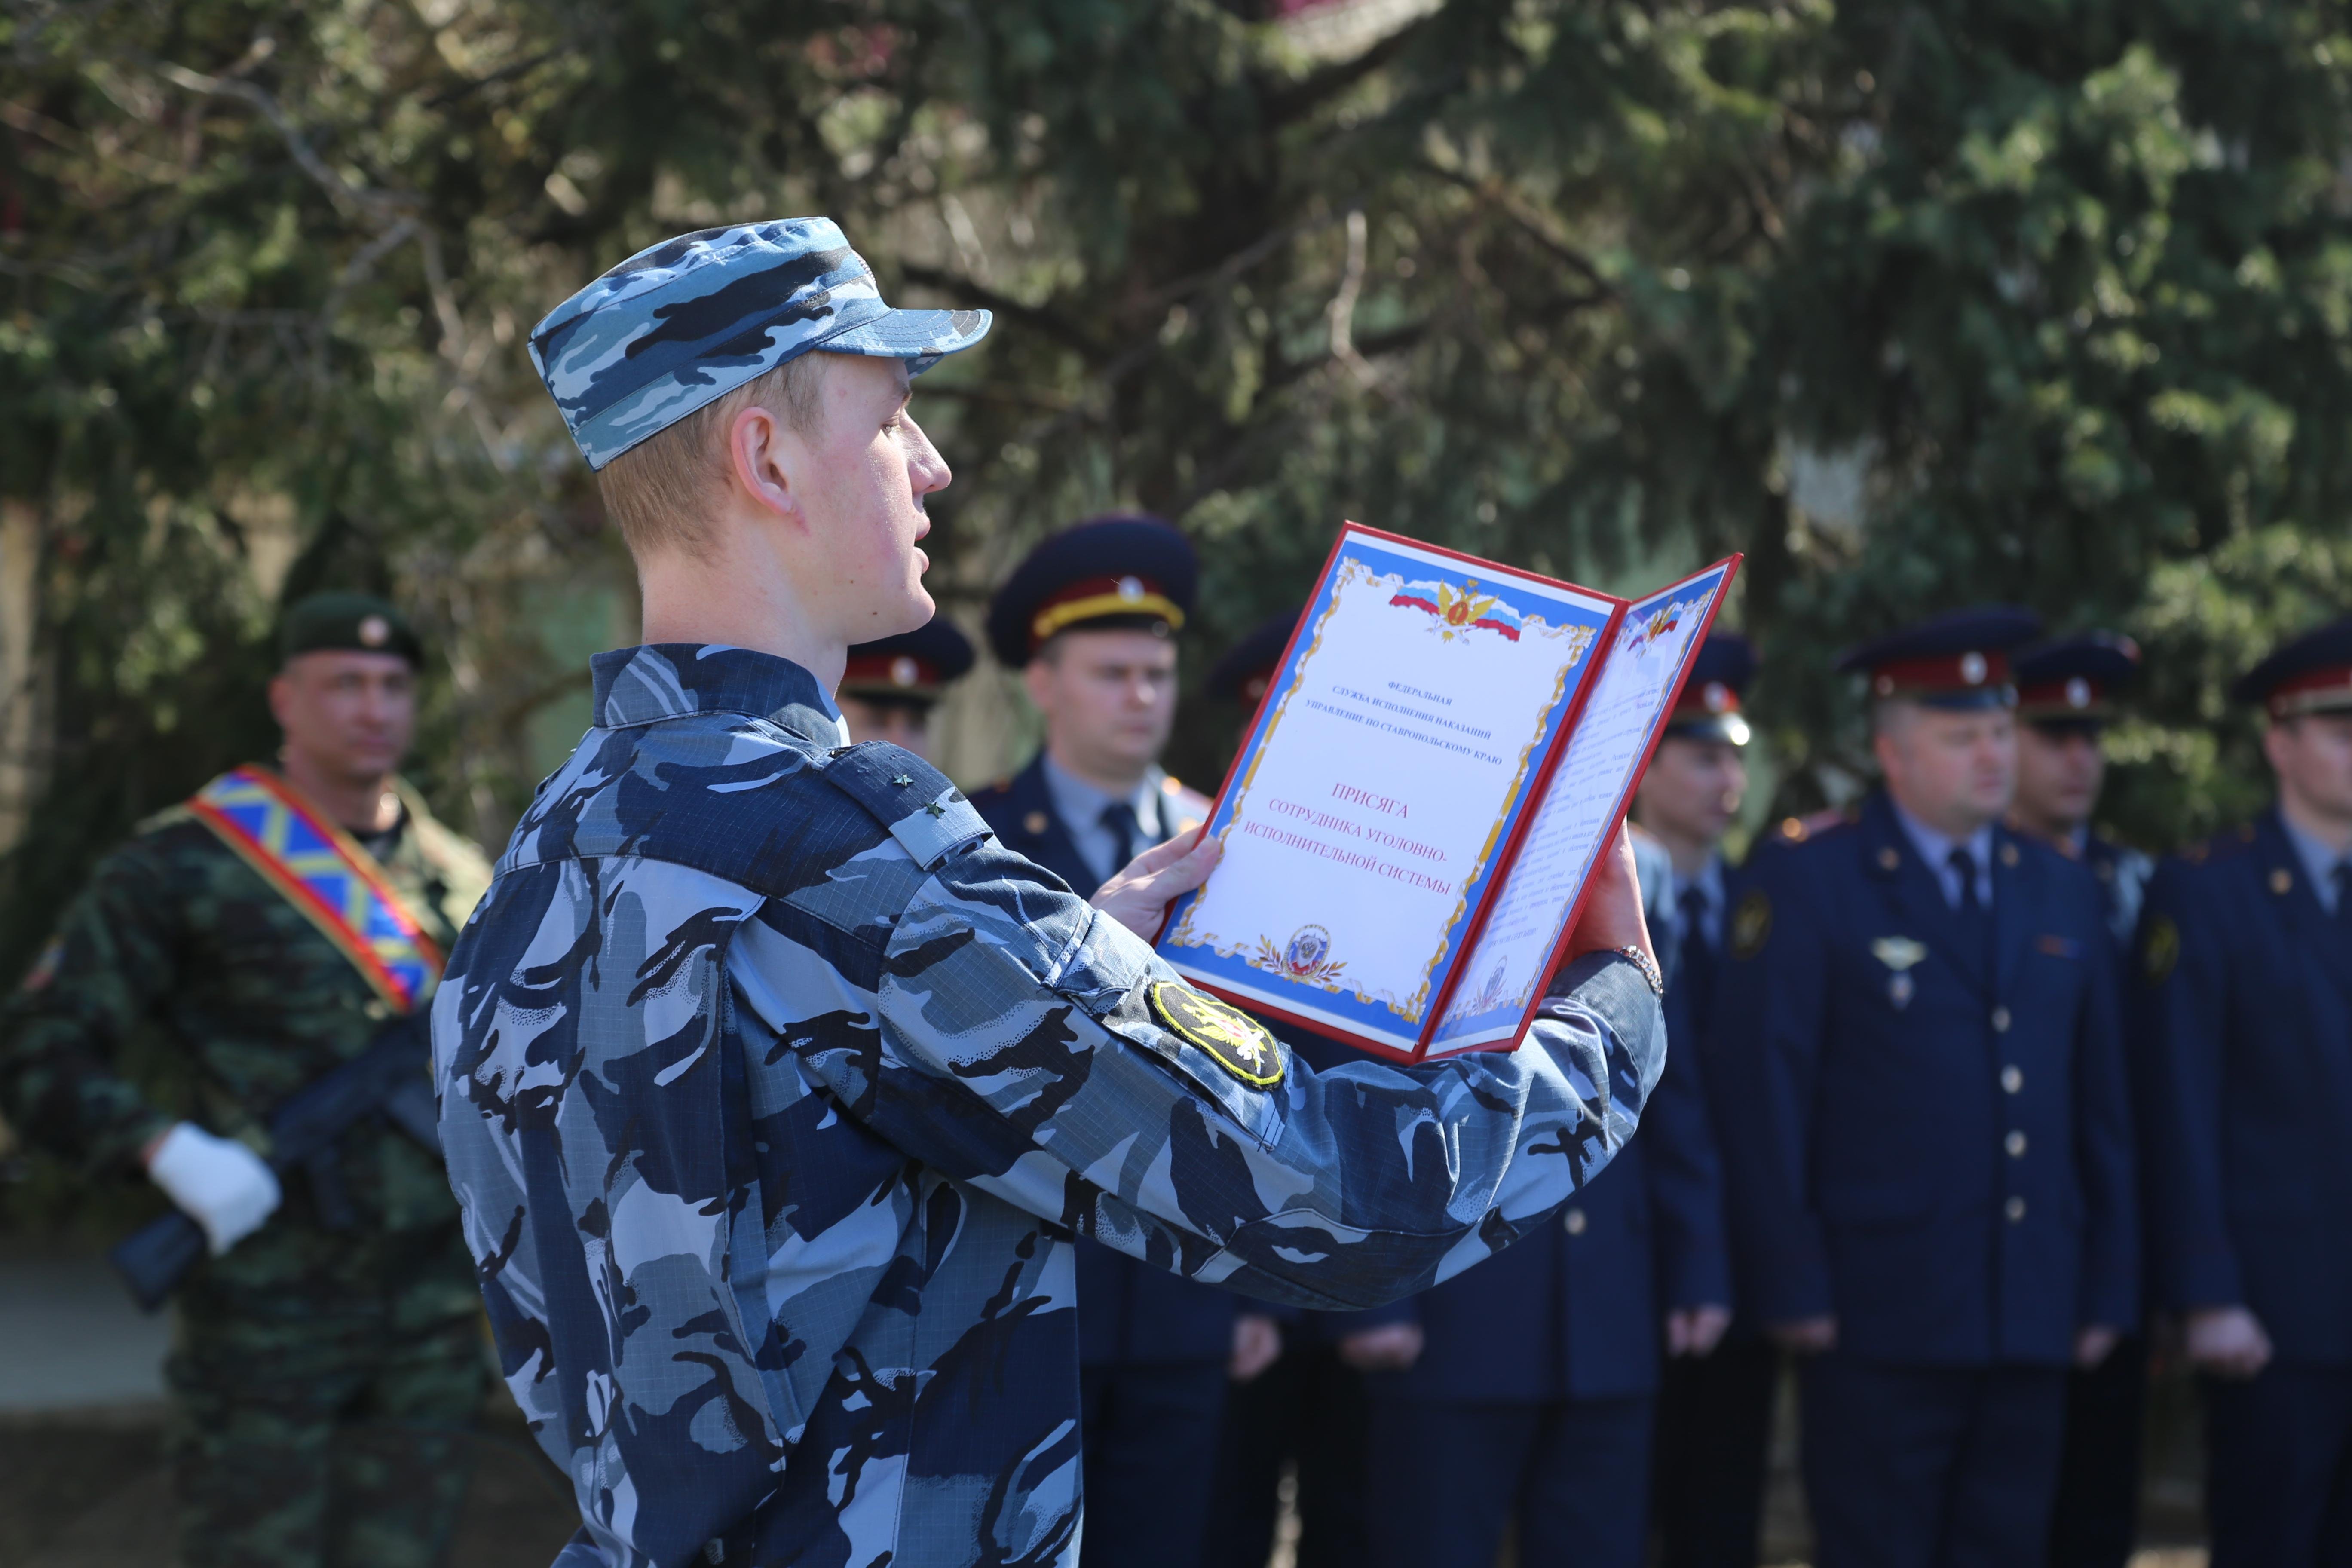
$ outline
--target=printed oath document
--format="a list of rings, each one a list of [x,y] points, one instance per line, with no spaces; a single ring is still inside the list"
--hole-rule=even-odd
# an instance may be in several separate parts
[[[1231,1000],[1384,1056],[1407,1059],[1516,1044],[1530,1021],[1600,861],[1740,562],[1736,555],[1640,600],[1623,600],[1350,523],[1344,527],[1209,819],[1225,854],[1208,883],[1173,907],[1158,949],[1188,979]]]

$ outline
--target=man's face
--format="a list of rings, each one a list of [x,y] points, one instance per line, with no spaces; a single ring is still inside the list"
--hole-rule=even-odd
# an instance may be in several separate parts
[[[2281,790],[2307,816],[2352,827],[2352,714],[2322,713],[2304,715],[2273,723],[2264,735],[2264,751],[2280,781]]]
[[[1726,741],[1668,735],[1661,741],[1639,786],[1637,817],[1643,826],[1663,837],[1712,844],[1719,839],[1738,810],[1748,781],[1741,749]]]
[[[395,770],[413,740],[415,712],[414,671],[404,658],[390,654],[340,650],[320,650],[294,656],[269,685],[269,704],[289,751],[299,754],[325,774],[360,784],[382,778]]]
[[[2002,815],[2010,805],[2017,775],[2016,725],[2012,715],[2004,710],[1948,710],[1901,701],[1885,712],[1873,745],[1895,800],[1924,824],[1950,837],[1964,837]]]
[[[1028,693],[1045,718],[1050,746],[1075,764],[1115,775],[1136,772],[1154,762],[1167,742],[1175,712],[1177,653],[1172,640],[1146,629],[1066,631],[1056,637],[1024,669]]]
[[[2044,725],[2027,723],[2017,731],[2016,811],[2021,818],[2036,829],[2074,831],[2089,821],[2103,785],[2105,760],[2097,731],[2084,724]]]
[[[929,761],[929,708],[904,703],[870,703],[854,696],[839,696],[836,700],[854,742],[882,742],[903,748]]]
[[[903,362],[849,354],[825,354],[821,417],[813,430],[788,435],[806,460],[794,466],[794,485],[814,546],[824,565],[829,591],[818,610],[835,621],[826,630],[846,646],[916,629],[932,617],[934,604],[920,581],[929,561],[918,543],[929,531],[926,498],[948,486],[952,474],[907,409],[911,383]]]

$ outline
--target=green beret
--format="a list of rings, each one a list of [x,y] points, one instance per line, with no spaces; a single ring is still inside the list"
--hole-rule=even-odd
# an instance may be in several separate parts
[[[310,651],[341,650],[394,654],[405,659],[413,667],[422,666],[422,646],[412,626],[391,603],[371,595],[349,592],[326,592],[307,596],[285,609],[279,629],[280,662]]]

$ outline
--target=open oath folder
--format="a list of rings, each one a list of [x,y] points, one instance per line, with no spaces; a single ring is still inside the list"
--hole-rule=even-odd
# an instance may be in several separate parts
[[[1740,565],[1736,555],[1637,601],[1621,599],[1350,523],[1343,528],[1208,821],[1225,850],[1208,883],[1177,901],[1156,945],[1163,957],[1192,982],[1234,1002],[1383,1056],[1407,1060],[1515,1045],[1528,1027],[1700,646]]]

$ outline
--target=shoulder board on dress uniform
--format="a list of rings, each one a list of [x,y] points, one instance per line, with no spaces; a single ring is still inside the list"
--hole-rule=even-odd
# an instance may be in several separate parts
[[[1160,787],[1162,797],[1171,804],[1176,817],[1174,832],[1188,831],[1208,819],[1214,803],[1198,792],[1188,788],[1172,775],[1165,778]]]
[[[1772,828],[1765,840],[1790,845],[1802,844],[1843,827],[1848,826],[1859,819],[1853,814],[1835,809],[1825,809],[1800,816],[1791,816],[1784,818]]]
[[[2252,824],[2240,828],[2223,832],[2200,844],[2192,845],[2183,851],[2182,858],[2193,863],[2231,860],[2243,857],[2251,851],[2255,841]]]
[[[140,820],[134,826],[133,837],[142,837],[172,827],[184,822],[194,822],[195,818],[184,801],[163,808]]]

